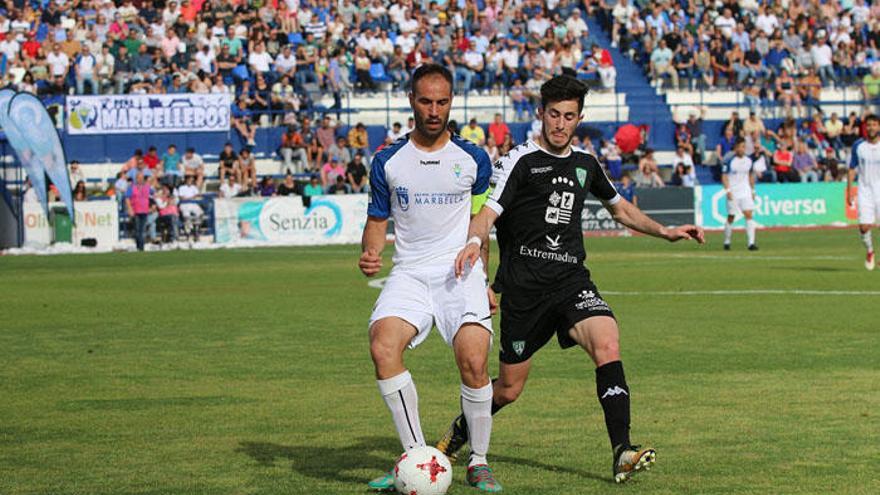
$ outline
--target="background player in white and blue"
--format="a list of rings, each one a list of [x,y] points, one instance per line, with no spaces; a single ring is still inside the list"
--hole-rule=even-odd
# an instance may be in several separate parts
[[[859,229],[862,241],[867,251],[865,265],[866,269],[873,270],[875,266],[874,252],[871,231],[872,226],[877,223],[877,219],[880,214],[880,117],[872,113],[865,118],[867,139],[857,141],[852,148],[850,166],[848,175],[846,199],[848,204],[852,204],[856,199],[852,193],[852,184],[858,175],[858,187],[857,198]]]
[[[733,223],[737,214],[741,214],[745,217],[746,225],[748,249],[753,251],[758,249],[756,242],[756,224],[753,217],[755,190],[754,192],[756,176],[752,159],[745,154],[745,141],[739,137],[734,144],[734,154],[724,164],[722,172],[722,182],[726,193],[727,219],[724,229],[724,249],[729,251],[731,242]]]
[[[502,490],[486,461],[492,422],[491,414],[492,388],[488,373],[487,358],[492,338],[491,311],[486,282],[485,258],[461,277],[456,277],[453,267],[456,254],[466,242],[472,208],[479,208],[485,200],[493,167],[486,152],[446,130],[452,100],[452,74],[441,65],[421,65],[412,76],[412,90],[409,96],[415,119],[415,130],[375,155],[371,167],[371,201],[364,231],[359,266],[365,275],[372,276],[380,271],[388,218],[394,218],[395,242],[394,266],[375,305],[370,322],[370,348],[380,392],[390,411],[404,450],[426,446],[420,424],[416,389],[403,361],[404,350],[422,343],[434,325],[454,351],[461,378],[461,405],[470,427],[472,452],[467,477],[470,484],[484,491],[494,492]],[[393,476],[389,473],[369,483],[371,488],[381,490],[393,488]]]

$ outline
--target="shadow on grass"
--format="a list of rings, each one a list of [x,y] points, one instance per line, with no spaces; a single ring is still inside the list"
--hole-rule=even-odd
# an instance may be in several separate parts
[[[369,480],[360,475],[347,474],[353,470],[371,470],[378,476],[390,469],[400,453],[400,446],[396,437],[362,437],[350,445],[339,447],[327,447],[319,445],[310,445],[288,446],[264,442],[243,441],[235,451],[247,455],[263,466],[274,466],[278,463],[291,461],[293,470],[307,477],[324,480],[340,481],[354,483],[365,483]]]
[[[375,471],[376,477],[391,468],[399,453],[400,447],[397,438],[374,436],[361,438],[351,445],[340,447],[328,447],[312,445],[288,446],[265,442],[241,441],[235,452],[246,454],[262,466],[274,466],[281,462],[292,462],[291,468],[304,476],[317,479],[358,483],[365,483],[369,481],[361,475],[347,474],[354,470],[364,470]],[[548,471],[565,473],[612,484],[610,477],[568,467],[547,464],[536,460],[492,454],[492,461]]]
[[[553,465],[544,463],[537,460],[493,454],[490,454],[491,460],[495,462],[514,464],[520,466],[543,470],[551,472],[557,472],[564,473],[604,482],[610,484],[614,484],[609,474],[605,476],[579,469],[572,468],[564,466]]]

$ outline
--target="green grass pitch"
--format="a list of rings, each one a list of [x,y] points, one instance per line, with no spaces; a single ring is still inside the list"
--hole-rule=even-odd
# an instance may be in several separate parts
[[[0,258],[0,299],[3,305],[0,345],[0,494],[93,495],[158,494],[365,494],[365,482],[389,468],[400,450],[388,413],[377,392],[368,351],[366,322],[377,293],[356,270],[357,246]],[[878,435],[880,431],[880,273],[863,270],[863,250],[854,230],[759,233],[760,252],[746,252],[743,232],[736,234],[734,251],[723,252],[718,234],[704,247],[637,237],[587,239],[588,265],[621,323],[623,356],[633,400],[633,439],[658,448],[656,469],[621,487],[611,483],[610,452],[590,361],[581,350],[560,351],[553,342],[536,356],[532,375],[521,399],[496,416],[490,458],[507,494],[880,494]],[[459,382],[450,349],[435,335],[406,357],[420,394],[422,422],[428,441],[437,439],[457,411]],[[463,466],[457,463],[451,494],[467,494]],[[497,371],[497,354],[493,349],[490,367]]]

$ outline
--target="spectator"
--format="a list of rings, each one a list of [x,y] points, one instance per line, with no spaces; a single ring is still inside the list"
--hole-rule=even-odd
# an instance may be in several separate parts
[[[87,82],[89,85],[89,94],[94,94],[98,92],[96,80],[96,68],[98,64],[96,58],[90,51],[88,45],[83,45],[80,52],[75,59],[74,64],[76,83],[76,88],[77,94],[85,94],[84,86]]]
[[[728,128],[732,130],[733,136],[735,138],[743,137],[743,131],[744,125],[743,120],[739,118],[739,114],[738,111],[732,111],[729,119],[723,124],[722,129],[722,136],[724,136],[725,132]]]
[[[766,130],[765,126],[762,119],[758,116],[756,112],[750,111],[749,116],[743,124],[743,132],[745,136],[749,136],[756,132],[763,134]]]
[[[145,177],[143,171],[137,171],[135,175],[135,182],[127,189],[125,198],[126,208],[128,216],[134,220],[135,240],[137,249],[142,252],[144,248],[147,218],[147,216],[150,212],[150,203],[153,193],[153,189],[145,181]]]
[[[270,176],[264,176],[259,185],[259,195],[262,197],[271,197],[276,195],[276,188],[274,179]]]
[[[346,138],[340,135],[331,145],[327,152],[330,157],[336,157],[340,163],[348,163],[352,161],[352,155],[346,143]]]
[[[840,162],[837,158],[835,148],[829,147],[825,149],[825,153],[822,158],[818,161],[817,174],[819,175],[819,179],[826,182],[843,180],[844,174],[841,170]]]
[[[822,82],[816,74],[815,70],[811,68],[807,70],[805,75],[801,77],[798,83],[798,95],[801,101],[810,108],[818,112],[822,112],[820,105]]]
[[[638,200],[634,183],[628,174],[623,174],[620,183],[616,185],[618,193],[626,200],[637,206],[638,204]]]
[[[190,175],[185,177],[183,184],[177,188],[177,194],[180,213],[186,225],[199,224],[205,213],[198,201],[200,197],[200,188],[196,185],[194,176]]]
[[[288,132],[281,135],[280,153],[283,159],[283,168],[288,171],[295,170],[299,173],[304,172],[309,166],[307,150],[302,136],[299,132],[296,125],[288,126]],[[296,157],[297,165],[292,162]]]
[[[334,183],[327,189],[327,194],[333,194],[337,195],[342,194],[350,194],[349,185],[345,183],[345,178],[341,176],[337,176]]]
[[[844,125],[843,121],[839,119],[836,112],[833,111],[829,119],[825,121],[824,125],[825,135],[828,142],[835,151],[836,152],[843,148],[843,144],[841,137],[843,131]]]
[[[241,182],[242,186],[246,192],[256,193],[257,185],[257,181],[256,162],[249,147],[244,147],[240,152],[238,158],[238,167],[240,172]]]
[[[235,152],[232,143],[226,142],[218,158],[219,161],[218,172],[220,183],[224,183],[227,176],[230,176],[234,178],[236,182],[241,182],[241,172],[239,165],[238,154]]]
[[[707,110],[705,107],[700,107],[698,116],[697,112],[690,112],[686,123],[687,129],[691,137],[691,141],[694,151],[694,160],[696,165],[702,165],[705,157],[706,143],[706,137],[702,130],[703,120]]]
[[[369,141],[366,127],[359,121],[353,129],[349,130],[347,138],[349,146],[356,152],[362,152],[366,160],[369,160],[370,155],[369,150]]]
[[[237,182],[234,176],[230,174],[227,176],[227,180],[220,186],[219,190],[221,198],[227,199],[235,197],[241,195],[242,191],[241,185]]]
[[[406,135],[407,131],[403,130],[400,122],[394,122],[391,129],[388,130],[386,135],[388,139],[392,142],[396,141]]]
[[[325,190],[335,183],[337,177],[341,177],[345,178],[346,173],[346,169],[344,165],[342,165],[336,157],[331,157],[329,161],[324,164],[321,169],[321,182],[322,186]]]
[[[692,167],[687,167],[684,163],[676,162],[671,182],[672,186],[687,187],[694,187],[695,183],[691,174]]]
[[[319,182],[319,178],[317,174],[313,174],[310,178],[310,182],[304,187],[303,194],[304,197],[308,197],[319,196],[324,194],[324,189]]]
[[[277,195],[282,196],[291,196],[297,194],[297,187],[292,174],[289,173],[285,175],[284,181],[278,186]]]
[[[180,227],[180,212],[177,204],[177,200],[171,192],[171,188],[166,184],[163,184],[156,195],[155,201],[159,216],[158,219],[160,223],[168,226],[169,230],[170,242],[176,242],[178,238],[178,234]]]
[[[329,116],[325,115],[322,119],[320,127],[316,131],[316,136],[321,147],[325,150],[329,150],[335,144],[336,140],[335,136],[336,134],[336,127],[333,125]]]
[[[494,139],[495,143],[503,143],[506,136],[510,135],[510,130],[506,123],[503,120],[501,112],[494,115],[494,121],[488,127],[488,132]]]
[[[478,146],[483,146],[485,143],[485,133],[480,125],[478,125],[476,119],[472,118],[467,126],[464,127],[461,131],[461,137],[469,141]]]
[[[650,148],[646,148],[644,156],[640,160],[638,165],[640,174],[641,182],[650,187],[664,187],[665,183],[659,174],[659,168],[653,155],[654,151]]]
[[[74,201],[85,201],[88,199],[87,194],[86,186],[84,181],[80,180],[76,182],[73,191],[73,197]]]
[[[685,167],[688,177],[685,182],[690,181],[691,186],[696,184],[696,174],[693,160],[691,154],[688,153],[685,147],[678,146],[672,159],[673,165],[681,164]]]
[[[792,168],[798,173],[800,182],[818,182],[817,165],[816,160],[805,143],[801,141],[797,145],[796,152],[793,157],[792,162]]]
[[[161,165],[160,172],[162,175],[162,182],[174,188],[180,183],[181,175],[180,165],[181,157],[177,152],[176,145],[172,144],[168,146],[167,151],[161,158]]]
[[[325,150],[321,146],[311,125],[309,116],[303,116],[302,123],[300,131],[303,139],[303,141],[306,146],[307,155],[311,164],[310,168],[313,170],[318,171],[324,159]]]
[[[245,142],[247,146],[255,146],[256,128],[252,119],[252,113],[248,106],[248,101],[246,97],[242,96],[236,102],[232,108],[231,122],[232,126],[238,133]]]
[[[186,149],[185,153],[181,160],[183,167],[184,178],[192,176],[195,180],[195,185],[201,190],[204,182],[205,166],[203,158],[195,152],[194,148],[191,147]]]
[[[678,88],[678,73],[672,64],[673,52],[668,48],[664,39],[660,39],[657,46],[651,54],[649,65],[652,79],[651,83],[652,87],[662,88],[662,76],[669,75],[671,79],[673,88]]]
[[[818,42],[810,50],[810,55],[812,58],[813,67],[815,67],[818,74],[821,79],[822,86],[827,86],[829,83],[833,85],[835,83],[836,77],[834,72],[831,47],[827,44],[826,39],[820,38]]]
[[[862,77],[862,92],[865,105],[877,105],[880,101],[880,63],[876,62],[871,65],[869,72]]]
[[[800,97],[795,87],[795,82],[786,69],[782,69],[779,76],[776,80],[776,90],[777,100],[782,102],[784,106],[784,110],[787,116],[791,116],[792,108],[792,104],[796,105],[799,114],[802,114],[803,110]]]
[[[773,155],[773,167],[779,182],[800,182],[800,177],[797,171],[792,168],[793,159],[793,155],[788,144],[779,147]]]
[[[81,182],[85,183],[86,179],[85,175],[80,164],[77,160],[71,160],[69,167],[69,178],[72,185]]]
[[[622,161],[621,152],[613,138],[607,141],[603,140],[600,149],[601,156],[604,160],[608,173],[612,180],[620,180],[622,175]]]
[[[719,164],[726,162],[733,154],[733,150],[737,137],[735,133],[735,127],[732,125],[726,125],[724,128],[723,135],[716,146],[716,154]]]

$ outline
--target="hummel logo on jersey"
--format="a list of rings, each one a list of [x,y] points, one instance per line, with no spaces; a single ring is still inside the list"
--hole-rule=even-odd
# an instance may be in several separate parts
[[[426,166],[440,165],[440,160],[420,160],[420,164]]]
[[[561,245],[559,241],[560,235],[558,235],[554,238],[552,238],[548,235],[545,235],[546,240],[547,238],[548,244],[548,248],[552,251],[556,251],[561,248]]]
[[[521,356],[523,351],[524,351],[525,345],[525,341],[513,341],[512,344],[513,349],[515,353],[519,356]]]
[[[614,386],[616,387],[606,389],[608,390],[602,395],[601,400],[609,396],[625,395],[629,396],[628,395],[627,391],[623,389],[618,386]]]
[[[400,186],[395,189],[398,201],[402,211],[407,211],[410,205],[409,200],[409,196],[407,187]]]

